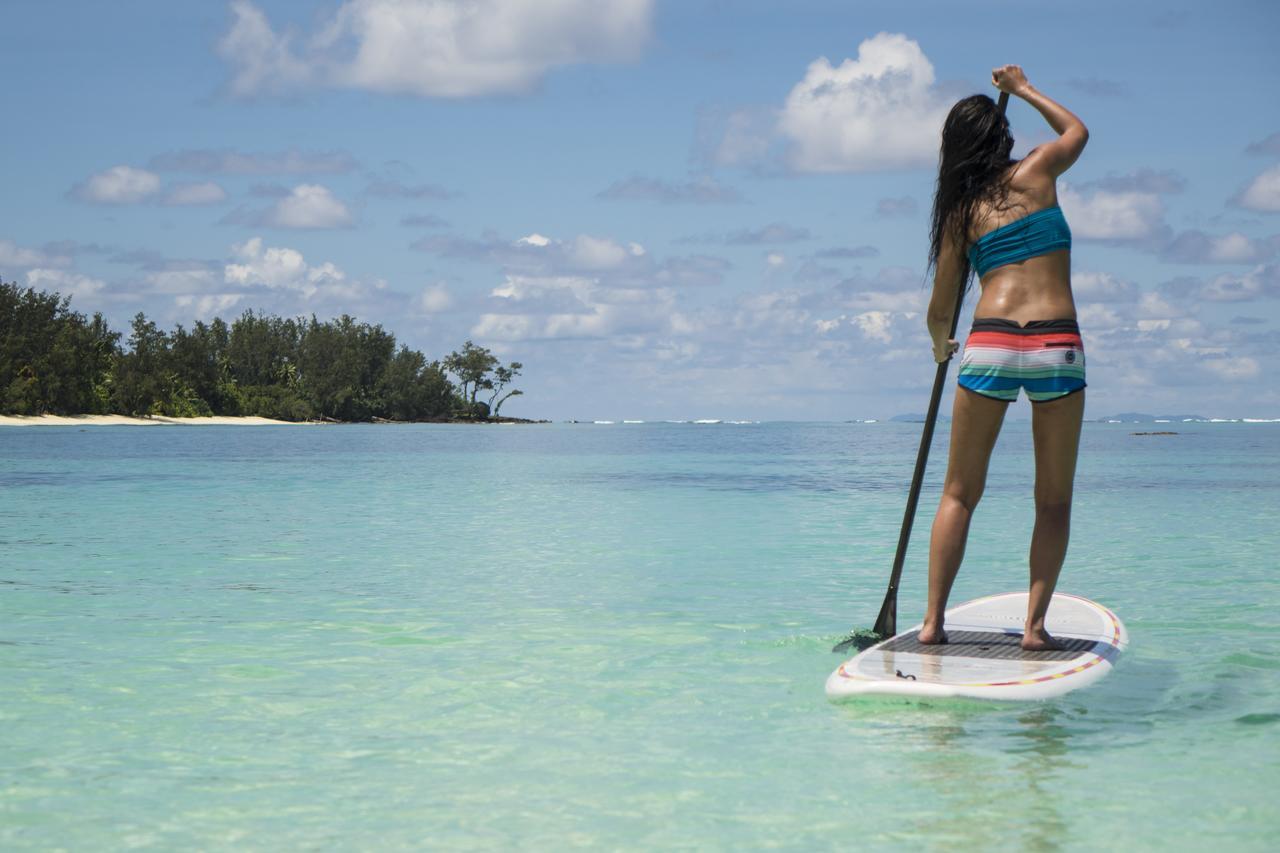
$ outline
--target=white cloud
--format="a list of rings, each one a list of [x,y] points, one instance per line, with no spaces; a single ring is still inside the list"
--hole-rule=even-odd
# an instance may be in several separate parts
[[[244,96],[264,92],[282,92],[306,83],[311,76],[311,69],[292,55],[291,35],[276,36],[262,11],[247,0],[233,0],[231,7],[235,20],[231,28],[218,44],[218,54],[237,69],[229,88],[233,94]]]
[[[179,183],[171,187],[165,197],[164,203],[170,205],[203,205],[220,203],[227,198],[227,194],[223,188],[214,182]]]
[[[476,339],[507,341],[607,338],[620,347],[643,346],[649,335],[690,335],[700,326],[677,309],[675,290],[661,287],[606,287],[596,278],[576,275],[534,276],[507,274],[503,283],[491,290],[491,311],[482,314],[470,331]]]
[[[222,284],[216,271],[207,267],[194,265],[186,267],[178,267],[153,271],[143,277],[151,292],[159,293],[182,294],[203,293]]]
[[[219,43],[219,52],[235,71],[230,87],[233,94],[281,93],[313,85],[433,97],[463,97],[524,92],[536,85],[549,70],[558,66],[586,62],[613,62],[634,58],[649,37],[653,0],[346,0],[298,50],[291,34],[276,35],[263,13],[248,0],[234,0],[235,23]]]
[[[261,217],[260,224],[277,227],[303,229],[320,229],[348,227],[354,220],[344,203],[338,199],[324,186],[313,184],[302,184],[293,188],[287,196],[281,199]]]
[[[870,311],[854,316],[852,320],[866,338],[886,344],[891,343],[892,338],[890,332],[891,316],[888,312],[878,311]]]
[[[883,32],[859,44],[857,59],[847,59],[835,67],[824,56],[811,63],[803,79],[792,88],[776,121],[778,132],[793,143],[790,159],[793,169],[808,172],[857,172],[926,167],[936,163],[939,134],[949,106],[934,87],[934,69],[917,42],[903,35]]]
[[[1230,357],[1224,356],[1204,359],[1201,363],[1204,368],[1225,381],[1241,381],[1254,378],[1259,374],[1259,363],[1252,357]]]
[[[1099,330],[1111,330],[1122,326],[1125,322],[1121,315],[1110,305],[1098,303],[1079,303],[1077,309],[1077,315],[1081,328],[1093,332]]]
[[[1210,238],[1209,260],[1224,262],[1248,262],[1256,259],[1257,253],[1253,241],[1237,231],[1229,234]]]
[[[1071,276],[1072,291],[1076,297],[1086,301],[1102,303],[1133,302],[1138,298],[1139,289],[1135,283],[1120,279],[1113,275],[1103,272],[1073,272]]]
[[[330,261],[314,267],[307,264],[302,254],[293,248],[264,248],[261,238],[255,237],[243,243],[232,245],[233,254],[244,263],[227,264],[224,269],[224,282],[241,285],[261,285],[270,288],[285,288],[299,291],[308,296],[313,295],[321,285],[331,285],[343,282],[347,276]]]
[[[1247,209],[1263,212],[1280,212],[1280,163],[1264,171],[1254,178],[1235,200],[1238,205]]]
[[[0,268],[39,267],[59,267],[69,265],[71,259],[64,255],[54,255],[45,251],[22,247],[9,240],[0,240]]]
[[[1260,265],[1245,274],[1223,274],[1212,279],[1199,289],[1198,296],[1209,301],[1222,302],[1246,301],[1265,296],[1280,296],[1280,268],[1275,265]]]
[[[1252,239],[1239,232],[1233,232],[1223,235],[1213,235],[1197,230],[1188,230],[1174,235],[1160,251],[1161,258],[1172,262],[1196,264],[1205,263],[1256,263],[1272,257],[1280,244],[1280,235],[1262,239]]]
[[[130,204],[145,200],[157,193],[161,184],[159,176],[149,171],[125,165],[119,165],[93,175],[81,183],[72,188],[72,195],[84,201],[107,204]]]
[[[62,296],[70,296],[74,298],[85,298],[98,293],[104,289],[105,285],[103,281],[78,273],[64,270],[41,268],[35,268],[26,273],[26,286],[45,291],[56,291]]]
[[[426,313],[438,313],[449,309],[453,303],[453,299],[446,286],[442,282],[424,288],[417,298],[415,303],[417,308]]]
[[[781,253],[768,253],[765,259],[769,267],[774,268],[780,267],[786,263],[786,256]]]
[[[1059,187],[1059,202],[1070,224],[1075,238],[1108,241],[1142,240],[1158,234],[1163,226],[1164,209],[1159,195],[1150,192],[1097,190],[1087,197],[1064,183]]]
[[[629,256],[644,255],[643,248],[638,254],[607,238],[597,238],[583,234],[576,238],[569,253],[570,261],[585,269],[607,269],[616,267],[626,261]]]
[[[193,295],[178,296],[175,300],[175,305],[199,319],[208,319],[222,314],[233,308],[243,300],[245,294],[235,294],[219,293],[215,294]]]

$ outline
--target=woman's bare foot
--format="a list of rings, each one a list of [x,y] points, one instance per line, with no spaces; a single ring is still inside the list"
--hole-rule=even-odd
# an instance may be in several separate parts
[[[1066,647],[1042,628],[1025,632],[1021,642],[1021,649],[1031,651],[1053,651],[1062,650]]]
[[[924,645],[944,644],[948,643],[948,638],[941,625],[931,625],[926,623],[919,631],[917,637],[918,641]]]

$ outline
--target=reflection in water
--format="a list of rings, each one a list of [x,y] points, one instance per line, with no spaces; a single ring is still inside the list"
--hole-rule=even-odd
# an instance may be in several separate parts
[[[1023,742],[1008,751],[1016,755],[1013,768],[1024,781],[1023,787],[1031,802],[1027,814],[1025,847],[1038,850],[1057,850],[1066,836],[1066,825],[1058,809],[1063,789],[1053,783],[1063,770],[1077,766],[1068,758],[1069,727],[1059,720],[1065,714],[1060,708],[1050,705],[1034,707],[1016,719],[1021,728],[1011,734]]]
[[[1032,850],[1057,851],[1069,834],[1061,810],[1063,773],[1080,768],[1068,755],[1071,732],[1062,709],[1048,704],[1027,709],[976,703],[963,705],[949,702],[945,706],[923,704],[897,714],[898,735],[913,748],[907,751],[911,784],[920,794],[919,804],[904,822],[902,840],[949,847],[1015,847]]]

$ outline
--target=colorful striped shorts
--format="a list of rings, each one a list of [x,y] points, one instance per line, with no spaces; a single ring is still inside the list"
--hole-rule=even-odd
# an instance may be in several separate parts
[[[1019,388],[1025,388],[1031,402],[1045,402],[1069,395],[1086,387],[1084,349],[1077,322],[1069,319],[1032,321],[1023,326],[1011,320],[995,318],[976,319],[965,345],[959,371],[959,386],[991,398],[1006,401],[1016,401]]]

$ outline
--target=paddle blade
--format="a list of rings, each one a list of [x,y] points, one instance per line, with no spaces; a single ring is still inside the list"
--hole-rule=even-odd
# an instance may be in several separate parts
[[[852,633],[832,648],[832,652],[839,653],[854,651],[861,652],[882,641],[885,638],[875,632],[864,629],[860,629]]]

